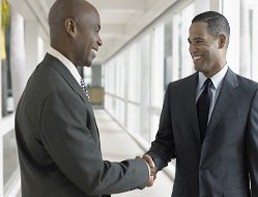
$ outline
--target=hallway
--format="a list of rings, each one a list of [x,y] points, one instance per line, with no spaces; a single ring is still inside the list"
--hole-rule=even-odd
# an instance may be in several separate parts
[[[133,158],[138,155],[141,156],[144,152],[132,138],[115,122],[112,119],[104,110],[96,109],[98,110],[94,110],[95,115],[97,123],[99,128],[102,145],[102,148],[104,159],[114,161],[119,161],[130,158]],[[170,197],[172,189],[172,181],[164,172],[160,172],[157,177],[157,179],[153,187],[147,188],[143,190],[134,190],[126,193],[111,195],[117,197],[155,197],[159,196],[166,197]]]

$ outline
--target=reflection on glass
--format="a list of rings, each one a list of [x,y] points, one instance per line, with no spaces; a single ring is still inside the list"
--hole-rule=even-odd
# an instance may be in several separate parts
[[[139,103],[140,101],[140,86],[141,68],[139,65],[139,47],[137,43],[134,43],[129,49],[128,60],[127,58],[128,64],[127,68],[128,74],[127,72],[128,80],[131,83],[128,83],[128,91],[127,89],[128,96],[128,100],[130,101]]]
[[[128,123],[127,127],[128,131],[132,132],[136,134],[139,134],[140,132],[140,110],[139,106],[131,103],[128,103],[127,110],[128,108],[127,119],[127,125]]]
[[[166,90],[168,85],[172,80],[172,21],[170,21],[166,23],[164,29],[164,50],[165,55],[164,64],[164,90]]]
[[[151,86],[150,88],[151,80],[151,33],[147,33],[140,41],[140,57],[141,77],[141,100],[140,104],[141,108],[140,113],[140,134],[146,142],[150,141],[149,135],[150,129],[150,98]]]
[[[5,135],[3,137],[3,162],[4,176],[3,178],[4,182],[4,186],[5,188],[8,187],[8,182],[9,184],[12,180],[13,176],[15,176],[17,172],[18,168],[18,157],[17,148],[14,131],[10,131]]]
[[[151,105],[158,108],[162,106],[164,91],[164,51],[165,53],[164,46],[164,41],[165,37],[164,35],[165,27],[163,23],[162,23],[154,29],[154,45],[153,52],[154,50],[153,59],[153,63],[151,69],[152,74],[151,79],[151,85],[152,89],[151,94]]]

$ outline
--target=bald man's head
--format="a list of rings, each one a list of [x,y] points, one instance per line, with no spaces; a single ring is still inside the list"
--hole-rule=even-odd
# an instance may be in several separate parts
[[[50,35],[51,41],[57,37],[58,37],[62,30],[63,31],[65,27],[64,25],[65,19],[70,18],[77,20],[84,14],[87,9],[84,8],[88,8],[88,10],[94,10],[97,12],[95,8],[88,2],[84,0],[56,0],[50,10],[48,19],[50,30]]]
[[[99,15],[95,7],[88,2],[84,0],[56,0],[49,12],[49,20],[50,32],[51,46],[57,50],[65,56],[77,66],[89,66],[93,58],[95,58],[98,48],[102,45],[102,41],[99,36],[100,26],[101,28]]]

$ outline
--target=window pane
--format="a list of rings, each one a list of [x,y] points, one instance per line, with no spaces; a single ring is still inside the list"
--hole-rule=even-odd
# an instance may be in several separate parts
[[[164,84],[164,88],[165,90],[167,86],[172,80],[172,21],[169,21],[169,22],[165,24],[165,37],[164,41],[165,53],[164,67],[165,65],[164,72],[164,79],[165,77]]]
[[[149,141],[150,123],[150,117],[149,119],[150,113],[150,97],[151,81],[150,77],[151,69],[151,38],[149,33],[148,33],[141,39],[139,43],[140,49],[140,54],[141,60],[140,58],[141,66],[141,100],[140,107],[141,105],[140,124],[140,135],[147,141]]]
[[[129,131],[132,132],[139,134],[140,128],[140,111],[139,106],[129,103],[128,104],[128,126],[127,126]]]
[[[141,69],[139,65],[139,49],[137,44],[136,43],[132,45],[129,50],[129,56],[128,63],[129,61],[128,68],[128,81],[131,83],[128,83],[128,99],[131,101],[140,103],[140,93],[141,87],[140,89],[141,83],[140,77],[141,75]]]
[[[124,125],[125,124],[124,115],[124,104],[125,106],[124,100],[117,99],[116,106],[116,118],[120,124]]]
[[[187,76],[192,73],[194,69],[191,57],[189,53],[189,45],[187,40],[189,35],[189,28],[191,24],[191,21],[194,16],[194,4],[190,4],[190,5],[183,9],[180,14],[179,34],[179,42],[180,58],[179,56],[180,62],[179,66],[180,68],[180,78],[186,77]]]
[[[152,114],[151,117],[151,134],[150,138],[151,137],[150,141],[153,141],[155,138],[158,128],[160,116],[156,114]]]
[[[116,78],[116,95],[122,98],[124,98],[125,86],[125,75],[124,64],[124,60],[123,55],[118,55],[116,59],[116,74],[115,72]]]
[[[151,81],[151,91],[152,89],[151,96],[151,105],[155,107],[161,107],[163,101],[164,91],[164,24],[162,24],[154,29],[154,44],[153,48],[154,54],[153,53],[154,59],[154,61],[151,70],[152,74]]]

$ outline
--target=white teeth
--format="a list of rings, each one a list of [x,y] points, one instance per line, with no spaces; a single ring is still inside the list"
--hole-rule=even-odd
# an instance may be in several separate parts
[[[97,53],[97,51],[95,49],[91,49],[91,52],[94,53],[95,57]]]
[[[196,60],[201,59],[201,56],[194,56],[193,59]]]

